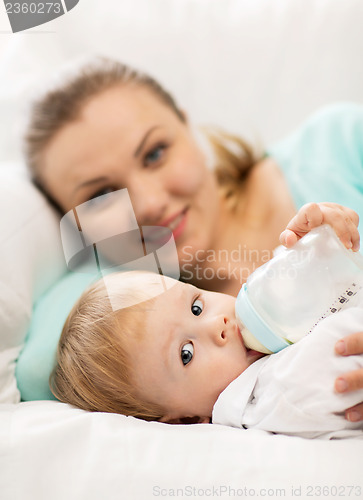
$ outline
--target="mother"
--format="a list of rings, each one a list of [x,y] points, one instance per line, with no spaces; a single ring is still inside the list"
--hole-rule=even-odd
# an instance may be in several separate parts
[[[102,205],[108,193],[127,187],[139,226],[158,225],[169,227],[173,232],[183,276],[203,288],[236,294],[249,273],[271,257],[273,250],[279,243],[279,236],[301,205],[309,201],[331,201],[350,206],[357,211],[363,207],[363,188],[353,173],[345,171],[348,159],[343,156],[352,150],[351,137],[347,135],[345,144],[338,148],[336,138],[345,139],[338,126],[359,127],[363,130],[363,111],[352,106],[340,107],[316,116],[297,134],[267,155],[258,155],[241,139],[215,131],[208,137],[214,152],[214,170],[208,168],[206,156],[183,112],[168,93],[153,79],[118,62],[101,60],[82,69],[79,74],[45,96],[34,105],[26,141],[28,163],[36,183],[63,213],[89,200],[98,206],[95,224],[100,225],[116,222],[120,216],[112,206]],[[346,374],[336,381],[336,391],[352,390],[363,387],[363,374],[362,370]],[[363,353],[363,332],[341,340],[337,345],[340,354]],[[295,219],[289,227],[299,236],[321,221],[322,211],[315,205],[311,205],[312,219],[306,227],[300,227]],[[350,420],[363,420],[363,403],[346,412]],[[284,171],[284,161],[278,164],[274,158],[293,157],[300,160]],[[359,159],[358,168],[362,169],[363,159]]]

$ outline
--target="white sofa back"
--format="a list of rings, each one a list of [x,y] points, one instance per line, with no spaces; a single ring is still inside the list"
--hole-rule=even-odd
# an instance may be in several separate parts
[[[79,4],[67,14],[49,23],[24,33],[0,35],[0,55],[0,106],[2,119],[0,125],[0,160],[20,160],[19,135],[32,85],[53,75],[60,65],[77,57],[98,54],[119,58],[150,72],[162,81],[177,97],[194,121],[219,125],[265,143],[281,138],[316,108],[335,100],[348,100],[363,101],[362,27],[363,4],[360,0],[108,0],[80,0]],[[7,23],[5,11],[0,9],[0,27]]]

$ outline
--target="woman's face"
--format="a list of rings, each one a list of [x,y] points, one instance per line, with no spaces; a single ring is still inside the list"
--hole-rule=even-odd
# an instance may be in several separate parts
[[[88,207],[92,208],[92,224],[115,235],[123,213],[118,203],[107,203],[107,194],[127,187],[138,225],[143,226],[166,226],[172,230],[181,262],[199,249],[206,249],[210,247],[218,211],[219,201],[215,177],[205,164],[205,157],[198,147],[188,125],[182,122],[178,116],[147,89],[125,85],[107,90],[93,98],[85,105],[78,119],[63,127],[55,136],[45,150],[42,159],[42,176],[45,187],[63,210],[67,212],[73,208],[90,201]]]

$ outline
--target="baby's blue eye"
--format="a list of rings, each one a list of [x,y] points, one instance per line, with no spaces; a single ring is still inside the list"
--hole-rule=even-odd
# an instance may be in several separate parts
[[[183,365],[187,365],[192,359],[194,351],[194,349],[193,344],[189,342],[182,347],[181,352],[181,360],[182,358]]]
[[[202,313],[203,309],[203,304],[201,300],[197,299],[192,303],[191,312],[196,316],[198,316]]]

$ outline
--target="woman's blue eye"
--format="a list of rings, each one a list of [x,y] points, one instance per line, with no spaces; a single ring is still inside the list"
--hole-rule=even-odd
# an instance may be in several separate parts
[[[186,343],[182,348],[181,353],[181,357],[183,365],[187,365],[192,359],[194,352],[194,348],[192,343]]]
[[[201,300],[197,299],[193,302],[191,309],[192,313],[196,316],[198,316],[202,313],[203,309],[203,304]]]
[[[115,191],[111,188],[104,188],[96,193],[89,199],[87,203],[89,205],[86,205],[91,207],[99,205],[98,206],[107,201],[109,197],[107,196]]]
[[[161,144],[154,148],[148,153],[146,155],[144,159],[144,165],[147,166],[151,163],[154,163],[160,160],[162,156],[163,152],[166,147],[165,145]]]

